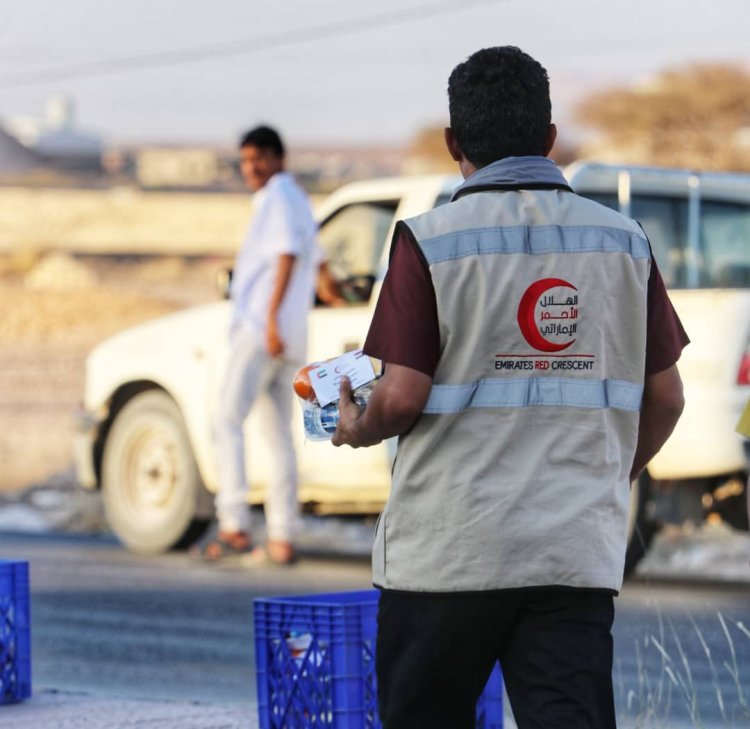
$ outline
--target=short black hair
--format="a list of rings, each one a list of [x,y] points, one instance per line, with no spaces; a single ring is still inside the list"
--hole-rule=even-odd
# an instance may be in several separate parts
[[[453,134],[466,159],[479,168],[506,157],[514,156],[543,155],[551,120],[551,108],[548,73],[541,64],[515,46],[503,46],[482,49],[476,52],[452,71],[448,83],[450,122]]]
[[[262,125],[254,128],[244,133],[241,138],[239,147],[253,146],[262,149],[271,149],[278,157],[284,157],[285,153],[285,149],[279,133],[271,127]]]

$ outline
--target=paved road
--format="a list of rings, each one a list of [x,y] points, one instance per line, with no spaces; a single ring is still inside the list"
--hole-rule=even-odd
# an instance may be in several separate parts
[[[31,561],[34,690],[36,711],[49,710],[49,725],[19,707],[0,708],[0,725],[19,729],[68,726],[245,727],[254,727],[256,710],[251,606],[254,596],[361,589],[369,587],[369,566],[366,559],[307,555],[293,568],[249,568],[238,561],[217,567],[198,564],[182,553],[146,558],[128,554],[109,538],[0,534],[0,554],[6,558],[23,558]],[[618,715],[623,726],[664,727],[738,727],[750,725],[750,603],[747,585],[670,584],[649,579],[628,583],[620,596],[615,634]],[[67,711],[74,717],[87,716],[93,723],[61,722]],[[125,714],[130,719],[125,723],[112,717]]]

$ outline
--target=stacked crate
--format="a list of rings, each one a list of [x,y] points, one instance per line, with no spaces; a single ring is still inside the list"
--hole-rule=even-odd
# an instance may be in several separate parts
[[[363,591],[255,600],[255,641],[260,729],[306,729],[313,727],[336,729],[381,729],[381,724],[377,711],[377,692],[375,666],[376,621],[379,591]],[[496,666],[477,705],[477,729],[503,729],[502,695],[503,687],[500,669]]]
[[[0,704],[14,703],[29,697],[31,692],[30,619],[28,562],[0,560]]]

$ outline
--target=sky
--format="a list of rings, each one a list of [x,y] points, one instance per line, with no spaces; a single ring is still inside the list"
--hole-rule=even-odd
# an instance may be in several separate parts
[[[422,126],[447,122],[446,82],[451,69],[475,50],[492,45],[515,44],[539,60],[549,70],[554,114],[563,139],[576,133],[573,110],[577,101],[594,91],[615,84],[635,84],[660,71],[698,62],[733,62],[750,69],[750,0],[391,0],[372,3],[339,0],[0,0],[0,117],[42,114],[48,96],[68,93],[75,101],[79,125],[112,141],[233,144],[241,131],[259,122],[276,125],[292,145],[374,145],[407,143]]]

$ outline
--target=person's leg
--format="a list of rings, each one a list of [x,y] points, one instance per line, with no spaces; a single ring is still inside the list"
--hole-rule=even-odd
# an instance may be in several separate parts
[[[263,418],[264,430],[271,459],[271,474],[265,500],[265,511],[268,537],[271,548],[274,543],[291,545],[295,535],[299,516],[297,463],[291,426],[293,399],[292,381],[297,368],[293,365],[285,362],[275,363],[274,373],[257,405]]]
[[[240,327],[234,334],[231,342],[229,356],[220,392],[214,430],[218,472],[218,490],[215,503],[220,532],[228,533],[247,532],[249,528],[249,515],[246,498],[247,484],[245,471],[244,424],[258,393],[262,388],[269,372],[270,359],[262,345],[252,333]]]
[[[497,657],[497,642],[493,633],[496,624],[504,622],[498,615],[497,602],[482,596],[466,596],[430,597],[417,594],[385,591],[380,596],[376,656],[379,713],[384,729],[473,729],[476,722],[476,703],[487,681]]]
[[[573,590],[551,589],[529,592],[500,658],[507,693],[519,729],[616,729],[612,683],[613,645],[611,631],[614,615],[613,596],[605,593]]]

